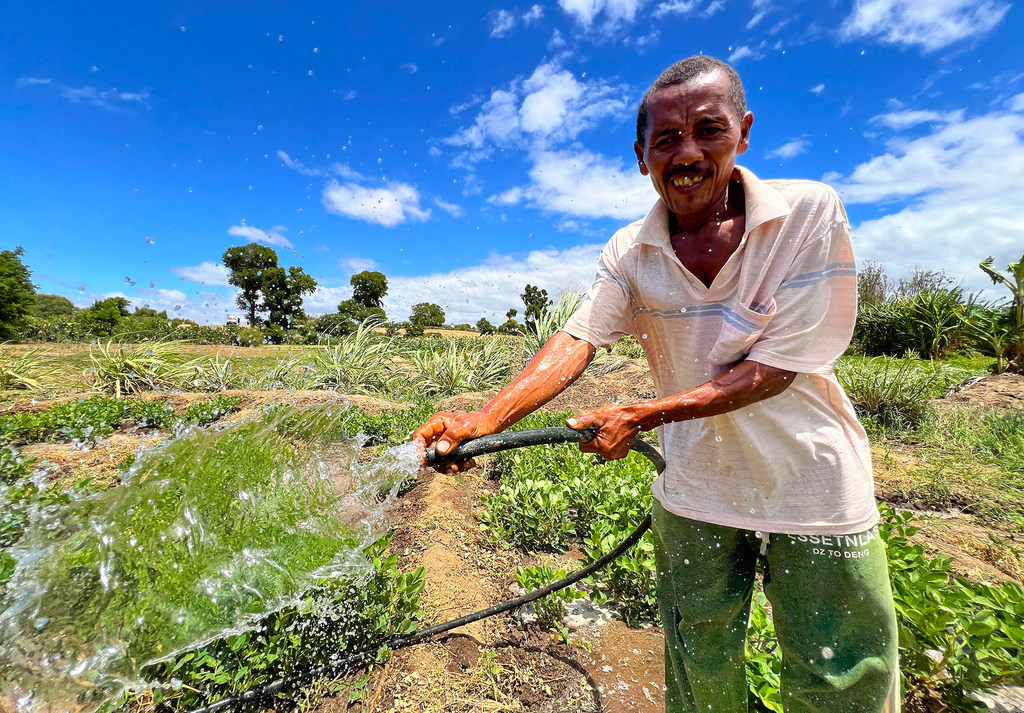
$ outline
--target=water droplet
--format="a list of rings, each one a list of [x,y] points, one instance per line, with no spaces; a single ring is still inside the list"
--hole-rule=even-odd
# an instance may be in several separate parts
[[[314,47],[313,49],[313,53],[317,53],[319,52],[319,48],[318,47]]]
[[[308,71],[308,76],[313,76],[313,70],[311,69],[309,70]]]
[[[821,655],[824,660],[831,660],[834,656],[834,652],[831,648],[827,646],[822,648]]]
[[[279,42],[283,42],[283,35],[278,35],[278,38],[277,38]]]
[[[715,439],[716,442],[722,442],[722,440],[723,440],[721,436],[716,436]]]

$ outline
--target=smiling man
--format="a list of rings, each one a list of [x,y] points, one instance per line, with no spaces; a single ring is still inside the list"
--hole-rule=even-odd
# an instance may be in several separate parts
[[[735,163],[749,145],[753,115],[747,111],[741,80],[727,64],[700,55],[669,67],[645,94],[638,111],[635,149],[640,172],[650,177],[660,198],[647,217],[616,232],[600,256],[596,278],[581,308],[506,388],[481,410],[466,414],[438,413],[417,430],[415,438],[445,454],[462,440],[501,431],[553,398],[579,377],[599,348],[629,333],[640,339],[660,397],[648,402],[608,406],[569,420],[569,427],[597,429],[597,437],[580,448],[612,459],[624,457],[637,433],[657,427],[668,466],[654,484],[653,534],[658,570],[658,594],[666,641],[666,707],[669,712],[740,713],[747,711],[744,642],[757,562],[764,563],[764,584],[783,654],[782,693],[786,713],[874,713],[896,709],[896,622],[883,545],[877,537],[877,516],[867,438],[832,370],[852,336],[856,312],[856,280],[845,211],[834,190],[805,179],[762,181]]]

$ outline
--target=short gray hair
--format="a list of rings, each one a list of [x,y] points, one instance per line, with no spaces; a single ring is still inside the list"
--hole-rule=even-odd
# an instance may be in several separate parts
[[[679,61],[662,72],[644,95],[639,105],[636,124],[637,140],[642,146],[645,142],[645,137],[648,126],[648,111],[650,98],[656,91],[680,84],[720,71],[725,74],[729,82],[729,100],[739,119],[745,115],[747,110],[743,85],[737,72],[727,63],[707,55],[697,55]]]

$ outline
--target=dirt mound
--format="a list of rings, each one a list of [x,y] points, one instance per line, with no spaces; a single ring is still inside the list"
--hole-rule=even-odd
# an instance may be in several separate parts
[[[1024,409],[1024,375],[1007,373],[983,377],[974,377],[951,389],[946,395],[932,402],[937,408],[946,410],[965,406],[988,410]]]
[[[656,398],[656,392],[649,369],[644,360],[630,360],[616,370],[599,376],[581,378],[560,395],[540,409],[545,412],[582,414],[613,403],[633,403]],[[440,402],[438,406],[439,410],[454,411],[470,411],[482,407],[494,396],[495,392],[474,392],[457,395]]]

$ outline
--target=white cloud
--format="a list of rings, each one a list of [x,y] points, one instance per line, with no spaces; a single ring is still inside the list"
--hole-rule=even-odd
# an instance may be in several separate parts
[[[752,29],[761,22],[766,15],[766,11],[759,11],[753,15],[746,25],[745,29],[749,30]]]
[[[338,264],[339,268],[345,273],[350,275],[367,270],[376,270],[378,266],[375,260],[369,258],[353,257],[339,259]]]
[[[182,279],[213,286],[229,286],[228,280],[230,273],[224,265],[205,260],[200,265],[194,266],[171,267],[171,272]]]
[[[963,112],[955,112],[951,114],[942,114],[938,112],[925,110],[902,110],[878,115],[870,119],[871,123],[878,124],[898,130],[906,129],[921,123],[945,123],[962,119]]]
[[[1020,112],[1024,112],[1024,93],[1013,96],[1006,104],[1011,111]]]
[[[434,202],[437,206],[453,217],[458,218],[465,216],[465,210],[459,205],[447,202],[438,197],[435,197]]]
[[[507,88],[495,89],[481,108],[472,125],[464,128],[445,141],[450,145],[466,148],[456,163],[466,166],[489,156],[494,147],[512,146],[536,150],[573,139],[605,118],[612,116],[624,116],[628,106],[628,88],[594,80],[581,81],[553,60],[538,66],[528,78],[515,80]]]
[[[398,69],[402,69],[406,71],[411,75],[417,73],[419,68],[417,64],[411,62],[407,62],[400,65]]]
[[[322,203],[329,212],[388,227],[392,227],[410,220],[427,220],[430,216],[430,209],[424,209],[419,206],[420,196],[418,190],[413,186],[403,183],[393,183],[377,187],[367,187],[352,182],[340,183],[333,181],[323,190]]]
[[[533,165],[529,173],[531,184],[493,196],[489,202],[501,205],[508,205],[523,201],[534,207],[551,212],[587,218],[609,218],[634,220],[644,216],[658,198],[649,179],[640,175],[638,171],[624,169],[620,160],[609,159],[601,155],[588,152],[546,151],[532,156]]]
[[[727,63],[734,64],[746,58],[760,59],[764,56],[762,52],[748,46],[744,45],[735,48],[727,58]]]
[[[843,23],[840,34],[847,39],[866,37],[873,38],[883,43],[907,46],[919,45],[927,52],[935,51],[959,42],[987,34],[1002,21],[1010,5],[999,0],[856,0],[852,13]]]
[[[639,9],[645,4],[645,0],[559,0],[559,7],[584,29],[590,29],[600,17],[604,22],[604,30],[609,31],[623,24],[628,24],[633,22]]]
[[[357,92],[354,90],[349,90],[342,98],[343,101],[348,102],[354,100],[357,96]]]
[[[701,0],[670,0],[672,1],[660,3],[655,9],[653,13],[655,17],[661,17],[667,14],[673,14],[685,16],[695,13],[701,4]]]
[[[286,167],[303,175],[310,176],[324,176],[322,172],[316,169],[306,167],[300,162],[290,157],[287,153],[279,149],[276,153]]]
[[[528,26],[540,20],[543,16],[544,12],[544,8],[538,4],[534,4],[523,14],[521,18],[524,24]]]
[[[796,139],[788,142],[775,149],[767,152],[765,157],[774,158],[789,159],[806,152],[811,142],[804,139]]]
[[[915,265],[948,270],[954,275],[963,277],[968,290],[991,289],[991,285],[975,265],[989,255],[994,255],[999,266],[1018,258],[1024,241],[1024,227],[1019,220],[1019,187],[1024,184],[1024,113],[998,111],[968,119],[956,111],[948,122],[933,128],[930,134],[910,140],[898,136],[889,140],[886,152],[857,166],[849,176],[835,178],[835,186],[848,204],[895,204],[899,207],[886,216],[865,221],[855,227],[855,248],[860,258],[880,260],[891,275],[908,275]]]
[[[107,90],[99,90],[92,87],[75,88],[47,79],[27,77],[19,79],[18,86],[46,86],[55,90],[63,98],[76,103],[85,103],[109,111],[123,111],[132,103],[149,109],[148,92],[122,92],[115,88]]]
[[[286,230],[283,226],[275,226],[268,231],[264,231],[251,226],[242,225],[240,226],[233,226],[228,229],[228,234],[233,236],[246,238],[250,242],[258,242],[289,249],[294,248],[294,245],[285,237],[281,234]]]
[[[389,290],[384,302],[385,311],[393,319],[403,320],[408,317],[414,304],[426,301],[442,305],[449,323],[474,323],[482,316],[496,324],[504,321],[507,310],[513,307],[522,312],[521,294],[527,284],[538,285],[554,298],[565,285],[589,285],[594,278],[597,258],[601,248],[601,244],[586,244],[559,250],[550,248],[533,250],[523,257],[493,255],[480,264],[448,272],[415,277],[389,276]]]
[[[824,91],[825,87],[825,83],[821,83],[809,89],[810,92],[816,95],[820,95]]]
[[[505,34],[515,26],[515,17],[509,10],[500,9],[491,16],[491,28],[490,37],[503,38]]]

